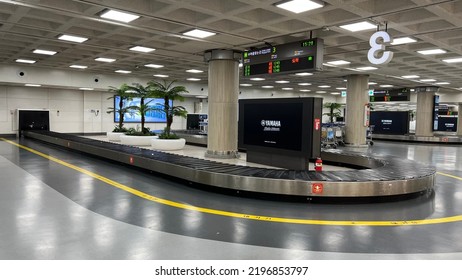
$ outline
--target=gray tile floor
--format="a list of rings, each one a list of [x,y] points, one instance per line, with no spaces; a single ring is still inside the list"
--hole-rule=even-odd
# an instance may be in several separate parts
[[[300,225],[289,223],[272,223],[234,218],[182,209],[144,200],[73,170],[21,149],[0,140],[0,259],[462,259],[461,221],[429,225],[384,227],[370,226],[347,227],[343,226]],[[233,212],[299,219],[377,221],[389,220],[436,219],[462,215],[462,146],[411,144],[378,142],[366,152],[394,155],[434,164],[439,172],[434,195],[403,201],[374,204],[307,204],[258,200],[229,196],[188,187],[179,182],[64,150],[23,139],[22,144],[120,183],[161,198],[190,205]]]

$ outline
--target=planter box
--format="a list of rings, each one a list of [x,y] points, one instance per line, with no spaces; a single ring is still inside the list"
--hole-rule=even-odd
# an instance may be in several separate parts
[[[125,134],[122,132],[107,132],[107,137],[109,141],[120,141],[120,136]]]
[[[151,140],[156,138],[159,136],[141,136],[125,135],[121,135],[120,138],[121,144],[129,145],[134,146],[147,146],[151,145]]]
[[[156,138],[158,139],[152,139],[151,142],[151,147],[156,150],[170,151],[175,150],[180,150],[184,148],[186,142],[184,138],[176,139],[160,139]]]

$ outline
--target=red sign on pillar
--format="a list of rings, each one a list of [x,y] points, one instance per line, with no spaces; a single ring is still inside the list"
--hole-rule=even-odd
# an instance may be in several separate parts
[[[323,192],[323,184],[321,183],[313,183],[312,186],[312,191],[311,189],[312,194],[322,194]]]
[[[315,118],[314,121],[314,127],[316,131],[319,131],[321,127],[321,120],[319,118]]]

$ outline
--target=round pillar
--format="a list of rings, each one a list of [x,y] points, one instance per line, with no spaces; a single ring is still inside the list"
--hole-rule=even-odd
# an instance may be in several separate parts
[[[241,57],[241,53],[233,50],[210,50],[205,53],[205,60],[209,63],[208,78],[208,107],[208,139],[207,150],[205,156],[215,158],[238,158],[238,108],[239,86],[239,61]]]
[[[369,102],[369,97],[368,93],[369,85],[368,86],[369,79],[369,75],[351,75],[347,77],[347,87],[346,110],[346,122],[345,143],[350,146],[359,147],[367,147],[366,136],[366,132],[367,128],[364,123],[365,111],[365,107]]]
[[[417,95],[416,121],[415,136],[429,137],[433,136],[433,130],[434,98],[435,94],[438,90],[438,87],[416,87],[415,91]]]

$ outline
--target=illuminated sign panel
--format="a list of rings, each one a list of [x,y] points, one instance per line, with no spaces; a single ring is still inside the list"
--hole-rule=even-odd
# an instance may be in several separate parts
[[[410,89],[408,88],[401,88],[403,89],[385,90],[374,90],[371,96],[369,92],[370,103],[371,102],[382,102],[403,101],[410,101]]]
[[[267,75],[282,73],[289,73],[305,71],[311,71],[322,70],[323,56],[323,51],[324,47],[322,39],[315,38],[307,40],[258,49],[247,51],[243,53],[243,72],[244,76]]]

